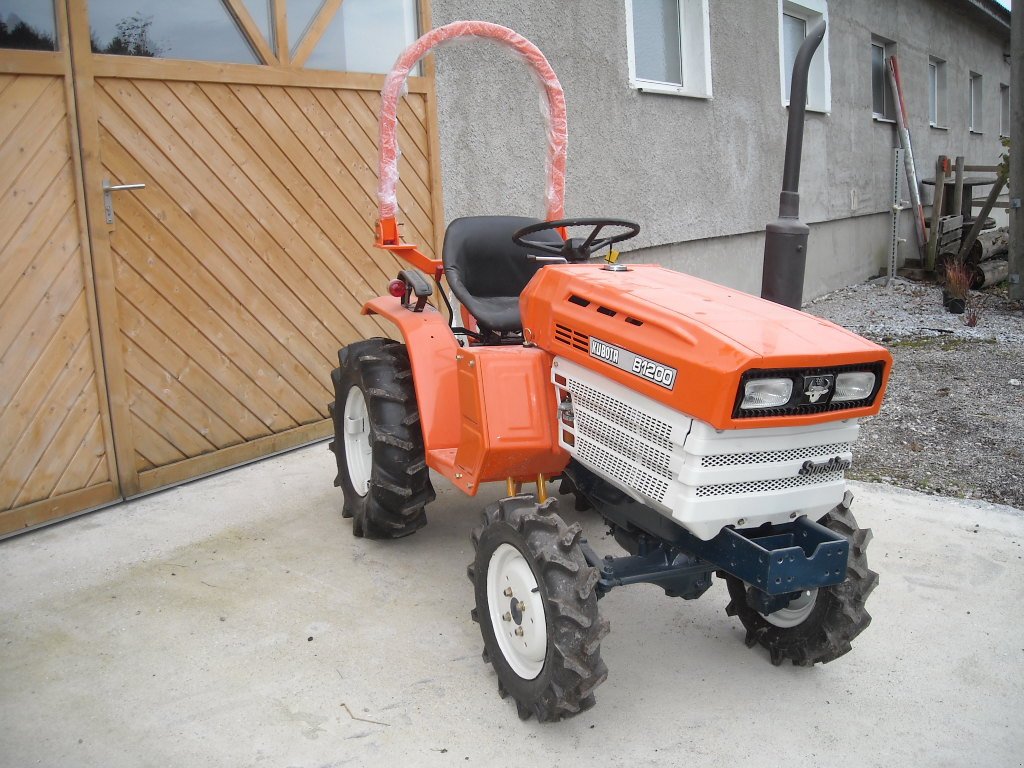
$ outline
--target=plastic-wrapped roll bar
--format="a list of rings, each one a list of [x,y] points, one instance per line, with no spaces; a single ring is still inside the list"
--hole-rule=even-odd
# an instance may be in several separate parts
[[[435,29],[423,35],[400,55],[384,84],[379,122],[379,179],[377,196],[379,205],[378,244],[414,262],[424,261],[429,271],[435,271],[438,264],[419,253],[420,259],[413,258],[412,247],[401,244],[395,217],[398,211],[397,195],[399,150],[397,136],[397,112],[399,100],[405,91],[406,82],[412,68],[434,47],[458,38],[477,37],[495,40],[513,49],[530,67],[542,87],[546,98],[543,102],[548,137],[546,202],[547,218],[553,220],[564,218],[564,203],[567,137],[567,123],[564,93],[556,75],[542,52],[531,42],[511,29],[492,23],[477,21],[458,21]]]

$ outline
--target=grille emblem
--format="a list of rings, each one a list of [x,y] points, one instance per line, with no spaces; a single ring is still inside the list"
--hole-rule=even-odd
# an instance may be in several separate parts
[[[834,375],[822,375],[820,376],[806,376],[803,380],[803,392],[802,403],[816,404],[827,399],[833,388],[834,382]]]

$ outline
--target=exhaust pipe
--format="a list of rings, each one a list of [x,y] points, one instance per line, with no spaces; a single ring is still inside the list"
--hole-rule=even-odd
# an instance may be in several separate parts
[[[826,22],[822,20],[811,29],[798,51],[793,67],[782,191],[780,195],[779,217],[767,225],[764,252],[761,297],[797,309],[801,308],[809,227],[799,220],[799,179],[806,106],[808,71],[813,55],[825,36]]]

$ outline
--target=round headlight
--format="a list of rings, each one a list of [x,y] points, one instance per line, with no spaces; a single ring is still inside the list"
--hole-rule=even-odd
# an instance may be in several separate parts
[[[835,393],[832,399],[832,403],[855,401],[869,398],[873,392],[876,378],[873,372],[845,372],[837,375],[835,385]]]
[[[788,403],[791,397],[793,389],[793,380],[788,378],[774,378],[746,381],[744,388],[744,396],[739,408],[746,410],[761,409],[779,407]]]

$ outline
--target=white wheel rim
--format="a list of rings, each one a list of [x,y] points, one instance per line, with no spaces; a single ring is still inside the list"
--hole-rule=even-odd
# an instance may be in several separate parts
[[[344,409],[344,440],[346,459],[350,482],[355,492],[361,496],[365,496],[369,489],[372,464],[372,450],[370,440],[370,426],[365,398],[358,387],[352,387],[347,396]]]
[[[537,678],[543,668],[547,649],[546,619],[543,600],[535,577],[527,561],[518,549],[504,542],[491,554],[487,574],[487,604],[494,635],[504,658],[515,674],[526,680]]]
[[[765,620],[775,626],[782,628],[791,628],[801,623],[811,614],[816,602],[817,590],[808,590],[792,600],[788,606],[772,613],[764,616]]]

